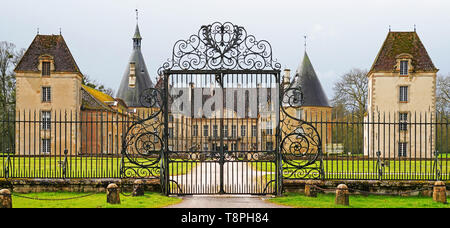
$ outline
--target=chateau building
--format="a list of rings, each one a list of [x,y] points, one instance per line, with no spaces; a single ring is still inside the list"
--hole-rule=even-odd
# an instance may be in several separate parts
[[[146,89],[162,86],[161,79],[154,85],[150,78],[141,50],[142,38],[137,24],[133,39],[133,51],[128,62],[115,98],[83,84],[83,76],[62,35],[37,35],[15,69],[17,76],[17,99],[16,110],[18,122],[16,126],[16,153],[22,155],[62,155],[66,149],[69,155],[94,155],[103,154],[120,155],[124,135],[133,119],[142,117],[160,107],[141,107],[141,96]],[[214,105],[212,116],[180,115],[176,113],[169,113],[169,149],[176,151],[218,151],[222,141],[227,151],[270,151],[276,148],[276,108],[268,110],[263,107],[250,108],[262,97],[269,99],[270,95],[260,95],[261,90],[270,93],[270,89],[260,84],[244,85],[235,83],[223,89],[224,99],[233,105],[225,107],[223,119]],[[304,104],[288,111],[301,120],[312,121],[331,121],[331,107],[306,52],[292,82],[287,70],[286,80],[283,86],[301,88],[304,94]],[[202,94],[202,105],[213,96],[212,87],[201,83],[186,85],[191,95]],[[323,149],[331,140],[331,128],[324,126],[316,126],[323,139]],[[238,107],[241,101],[245,104],[241,114]],[[171,80],[168,87],[173,88],[177,86]],[[163,133],[163,129],[159,128],[159,138]],[[161,121],[161,116],[151,121]],[[268,101],[273,107],[274,102]]]
[[[123,118],[127,111],[126,103],[119,99],[115,99],[108,95],[81,84],[83,76],[62,35],[37,35],[34,39],[15,69],[16,77],[16,118],[17,122],[15,128],[16,135],[15,150],[18,155],[39,155],[62,154],[65,149],[70,154],[83,154],[106,153],[114,148],[119,148],[118,136],[113,133],[122,130],[117,128],[121,125],[111,126],[102,125],[98,123],[101,119],[110,121]],[[80,121],[97,123],[95,124],[73,124]]]
[[[435,146],[433,125],[424,125],[418,123],[433,122],[435,117],[436,89],[436,75],[438,71],[427,52],[417,33],[413,32],[389,32],[368,74],[368,111],[365,121],[369,123],[364,127],[364,155],[375,158],[378,151],[384,157],[397,158],[412,157],[432,158]],[[388,123],[390,124],[377,125],[377,123]]]

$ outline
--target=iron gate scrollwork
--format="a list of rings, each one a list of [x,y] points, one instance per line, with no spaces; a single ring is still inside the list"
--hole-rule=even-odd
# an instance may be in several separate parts
[[[160,177],[164,194],[280,194],[282,190],[282,179],[291,177],[316,178],[322,175],[320,167],[312,169],[321,158],[321,147],[320,138],[313,126],[290,115],[288,109],[299,104],[300,90],[279,88],[281,80],[280,73],[281,65],[272,56],[272,48],[269,42],[257,39],[242,27],[229,22],[217,23],[202,26],[197,34],[192,35],[186,40],[179,40],[174,45],[171,58],[157,70],[160,77],[160,87],[147,90],[142,96],[143,106],[149,108],[153,113],[146,118],[138,119],[129,128],[123,147],[123,176],[147,176]]]
[[[258,40],[252,35],[248,35],[246,30],[242,27],[228,22],[224,24],[217,22],[212,24],[202,26],[197,35],[191,35],[189,39],[177,41],[173,48],[172,58],[165,62],[158,71],[159,75],[163,75],[165,71],[175,70],[175,69],[188,71],[203,70],[262,70],[269,69],[277,71],[281,70],[281,64],[272,58],[272,49],[270,43],[264,40]],[[220,80],[219,76],[216,80]]]
[[[322,143],[321,138],[316,128],[310,123],[295,115],[297,110],[302,108],[304,100],[303,93],[300,88],[296,87],[283,88],[281,97],[283,98],[281,108],[283,117],[280,120],[281,138],[282,136],[280,150],[283,163],[283,178],[292,179],[324,179]]]
[[[164,148],[164,142],[162,133],[163,125],[162,115],[163,111],[161,108],[163,103],[163,94],[160,89],[152,88],[148,88],[140,94],[140,99],[141,109],[134,113],[129,113],[128,119],[123,127],[128,129],[123,137],[122,142],[122,157],[121,176],[128,178],[158,178],[162,175],[161,170],[161,164]]]

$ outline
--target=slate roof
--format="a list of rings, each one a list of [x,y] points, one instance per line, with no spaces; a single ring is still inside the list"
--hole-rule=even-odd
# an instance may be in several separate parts
[[[375,71],[390,72],[394,71],[395,65],[397,64],[396,57],[401,54],[409,54],[413,56],[412,63],[415,71],[437,71],[437,69],[434,65],[424,46],[416,32],[389,32],[385,41],[377,56],[371,69],[371,71]]]
[[[309,58],[309,57],[305,51],[304,57],[302,62],[299,66],[297,70],[294,78],[290,86],[291,88],[296,86],[296,88],[300,87],[303,93],[303,97],[304,101],[303,106],[312,106],[327,107],[331,107],[327,97],[318,78]]]
[[[16,72],[21,71],[38,71],[39,59],[40,55],[49,55],[53,56],[54,60],[55,72],[74,72],[81,73],[62,35],[37,35],[34,39],[15,69]]]
[[[133,50],[130,58],[126,66],[126,69],[123,75],[116,97],[121,99],[125,102],[128,107],[141,107],[139,99],[142,92],[148,88],[152,88],[154,86],[151,80],[145,63],[144,58],[141,52],[141,47],[140,42],[142,38],[140,35],[139,28],[137,25],[136,27],[135,35],[133,37]],[[135,63],[136,75],[136,80],[134,88],[129,87],[129,80],[130,66],[131,61]]]

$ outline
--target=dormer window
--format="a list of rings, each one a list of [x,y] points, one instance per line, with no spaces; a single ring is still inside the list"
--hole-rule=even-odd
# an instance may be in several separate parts
[[[408,67],[409,63],[409,61],[403,60],[404,61],[400,61],[400,76],[401,74],[403,76],[408,75],[409,71]]]
[[[52,63],[48,62],[42,62],[42,76],[50,76],[50,69],[51,65],[50,64]]]
[[[136,72],[135,63],[133,62],[131,62],[130,65],[129,82],[129,87],[133,88],[135,87],[136,79]]]
[[[39,58],[39,63],[38,70],[42,71],[41,72],[41,76],[49,77],[51,75],[51,71],[54,71],[55,69],[54,64],[54,60],[52,56],[48,55],[41,55]]]
[[[402,53],[402,54],[396,56],[396,59],[397,63],[395,67],[396,72],[399,72],[399,75],[402,76],[409,76],[414,70],[414,68],[412,64],[413,56],[410,54],[406,53]]]

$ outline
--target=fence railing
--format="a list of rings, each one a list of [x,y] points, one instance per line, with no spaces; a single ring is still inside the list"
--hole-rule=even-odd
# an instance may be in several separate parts
[[[425,113],[409,113],[405,115],[398,113],[371,113],[361,120],[352,115],[331,115],[324,113],[304,113],[303,118],[314,125],[322,138],[324,179],[377,180],[450,180],[450,164],[449,127],[448,116]],[[145,112],[138,112],[132,117],[118,113],[95,111],[53,111],[49,112],[35,111],[22,111],[12,114],[3,114],[0,118],[0,178],[121,178],[122,156],[121,157],[122,139],[128,128],[134,120],[147,117]],[[198,134],[206,142],[208,137]],[[213,132],[213,126],[208,126],[209,132]]]
[[[437,115],[429,112],[425,113],[403,113],[370,113],[360,119],[353,115],[333,115],[330,121],[324,113],[309,113],[304,117],[315,126],[322,138],[324,155],[323,160],[325,179],[376,180],[450,180],[450,164],[449,129],[448,115]]]

